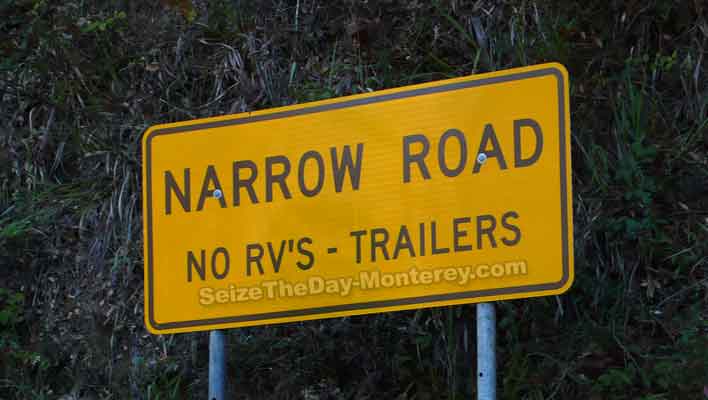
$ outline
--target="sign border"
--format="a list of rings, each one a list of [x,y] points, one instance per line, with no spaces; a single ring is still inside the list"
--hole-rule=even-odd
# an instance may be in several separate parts
[[[177,126],[146,130],[147,137],[143,137],[144,149],[145,216],[146,224],[144,231],[147,235],[146,241],[147,293],[147,318],[150,325],[155,331],[258,321],[264,321],[281,318],[305,317],[340,312],[430,303],[434,302],[478,298],[496,295],[511,295],[532,292],[558,290],[568,283],[571,274],[569,240],[568,192],[566,127],[566,90],[564,76],[567,76],[562,65],[554,63],[536,66],[542,68],[502,75],[425,87],[419,87],[398,91],[387,90],[369,95],[335,99],[331,102],[292,109],[242,117],[237,114],[236,118],[199,123],[183,126]],[[310,114],[394,100],[532,78],[542,77],[548,75],[555,77],[557,81],[558,102],[560,166],[561,225],[562,278],[557,282],[431,295],[425,296],[318,307],[236,316],[160,323],[155,320],[153,288],[154,284],[153,273],[152,181],[151,158],[152,141],[156,136],[189,132],[219,127],[237,125]]]

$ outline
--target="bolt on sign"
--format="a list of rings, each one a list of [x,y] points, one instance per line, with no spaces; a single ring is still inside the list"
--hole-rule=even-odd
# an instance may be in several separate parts
[[[570,130],[567,70],[560,64],[544,64],[261,111],[154,126],[146,131],[142,140],[145,256],[145,317],[148,330],[158,334],[215,329],[558,294],[568,289],[573,281]]]

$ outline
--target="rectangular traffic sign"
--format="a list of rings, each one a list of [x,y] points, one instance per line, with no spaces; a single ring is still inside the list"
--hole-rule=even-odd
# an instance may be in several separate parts
[[[570,128],[567,72],[561,64],[544,64],[268,110],[153,126],[143,136],[143,193],[145,260],[145,321],[152,333],[186,332],[437,306],[560,294],[573,282]]]

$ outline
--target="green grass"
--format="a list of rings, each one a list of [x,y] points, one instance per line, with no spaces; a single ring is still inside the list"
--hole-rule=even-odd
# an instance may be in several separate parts
[[[149,336],[143,327],[140,146],[140,133],[153,124],[260,109],[550,61],[561,61],[570,71],[576,275],[574,287],[564,296],[499,303],[499,389],[503,399],[650,399],[703,399],[708,373],[708,89],[706,48],[707,10],[696,2],[648,1],[640,5],[616,0],[601,3],[443,0],[432,2],[207,1],[207,13],[187,0],[157,2],[0,0],[0,217],[0,372],[0,398],[54,398],[70,394],[79,397],[164,399],[202,397],[206,391],[207,335]],[[462,399],[474,395],[474,306],[463,306],[229,330],[230,391],[244,398],[331,398]]]

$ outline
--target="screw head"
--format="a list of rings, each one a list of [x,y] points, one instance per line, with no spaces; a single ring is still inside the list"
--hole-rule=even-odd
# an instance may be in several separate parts
[[[483,164],[487,159],[488,158],[486,154],[484,153],[479,153],[477,157],[477,160],[479,164]]]
[[[224,195],[220,189],[215,189],[213,192],[213,197],[219,199]]]

